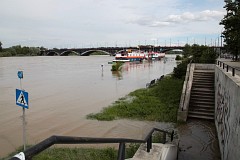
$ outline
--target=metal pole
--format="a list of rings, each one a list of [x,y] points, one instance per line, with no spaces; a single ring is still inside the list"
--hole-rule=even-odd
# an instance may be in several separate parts
[[[22,85],[21,78],[20,81],[20,89],[23,90]]]
[[[125,158],[125,143],[123,142],[119,144],[118,157],[117,159],[120,160],[124,160]]]
[[[25,120],[25,109],[23,106],[23,146],[24,152],[26,149],[26,133]]]
[[[235,68],[232,68],[232,76],[235,76]]]

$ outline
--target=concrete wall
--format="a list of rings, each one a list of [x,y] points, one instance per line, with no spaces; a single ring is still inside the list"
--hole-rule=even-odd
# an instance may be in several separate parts
[[[195,68],[195,64],[188,64],[188,65],[187,69],[184,83],[183,87],[182,92],[180,103],[178,111],[177,119],[178,121],[182,121],[186,122],[188,114],[188,110],[190,98],[192,84],[194,68]]]
[[[196,63],[195,65],[195,69],[198,70],[214,70],[215,68],[215,64],[202,64]]]
[[[234,76],[236,77],[231,76],[231,72],[228,73],[223,70],[217,66],[215,68],[215,123],[219,141],[219,145],[221,153],[221,156],[223,160],[236,160],[240,158],[240,77],[238,76]]]

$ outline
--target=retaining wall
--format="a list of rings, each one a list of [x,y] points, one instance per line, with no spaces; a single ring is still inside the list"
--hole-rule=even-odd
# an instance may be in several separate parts
[[[216,65],[215,70],[215,123],[219,141],[219,144],[222,160],[236,160],[240,158],[240,151],[239,153],[240,147],[240,77],[238,76],[233,77],[231,72],[226,72],[222,69]]]

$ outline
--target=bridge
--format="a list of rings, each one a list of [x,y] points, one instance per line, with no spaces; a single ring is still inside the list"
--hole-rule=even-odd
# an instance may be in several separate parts
[[[175,50],[183,50],[184,48],[184,46],[157,46],[147,45],[143,46],[139,45],[141,46],[131,47],[108,47],[90,48],[75,48],[67,49],[69,48],[59,49],[58,49],[40,50],[42,56],[66,56],[71,55],[84,56],[88,56],[93,53],[96,52],[101,52],[112,56],[119,51],[127,49],[146,51],[146,52],[153,51],[158,51],[164,53],[168,51]],[[217,49],[215,50],[219,52],[224,48],[220,46],[209,46],[212,48]]]
[[[94,52],[101,52],[106,54],[113,55],[117,52],[126,49],[135,49],[143,51],[155,51],[166,52],[172,50],[177,50],[175,49],[181,50],[185,47],[183,46],[156,46],[146,45],[146,46],[128,47],[108,47],[90,48],[73,48],[69,49],[67,48],[61,49],[57,49],[41,50],[41,55],[44,56],[64,56],[73,55],[84,56],[88,56]]]

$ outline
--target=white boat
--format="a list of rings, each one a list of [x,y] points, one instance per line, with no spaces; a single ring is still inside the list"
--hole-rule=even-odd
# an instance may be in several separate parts
[[[115,62],[130,62],[130,60],[128,59],[115,59],[111,61]]]
[[[143,52],[139,50],[138,50],[126,49],[128,50],[123,50],[117,53],[116,53],[115,57],[115,61],[125,61],[123,62],[132,61],[130,62],[135,61],[141,61],[145,59],[146,59],[146,54]]]
[[[148,52],[148,54],[147,59],[150,60],[159,60],[164,57],[165,57],[165,53],[153,52]]]

